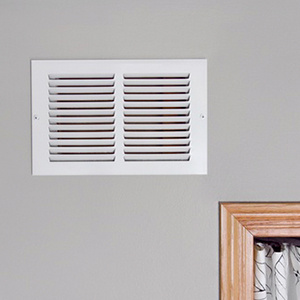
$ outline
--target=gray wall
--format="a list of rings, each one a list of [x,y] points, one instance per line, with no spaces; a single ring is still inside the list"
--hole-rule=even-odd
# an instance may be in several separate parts
[[[300,201],[299,169],[300,153],[299,125],[300,97],[300,1],[258,0],[213,1],[209,0],[166,0],[84,1],[0,0],[0,67],[1,105],[0,132],[1,136],[0,243],[0,300],[89,300],[96,299],[115,300],[218,299],[218,201]],[[209,78],[209,174],[205,176],[137,176],[31,177],[30,116],[30,59],[90,59],[95,58],[208,58]]]

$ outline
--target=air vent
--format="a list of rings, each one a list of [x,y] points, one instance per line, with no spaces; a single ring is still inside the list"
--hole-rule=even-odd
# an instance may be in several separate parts
[[[156,174],[206,174],[207,164],[207,129],[206,60],[106,60],[84,61],[32,61],[32,111],[33,175],[71,175]]]
[[[190,157],[190,73],[181,73],[168,74],[160,73],[158,74],[125,74],[124,77],[124,145],[125,161],[189,161]]]
[[[49,81],[49,158],[50,162],[91,162],[89,161],[102,162],[104,161],[111,162],[115,160],[115,90],[114,74],[49,74]]]

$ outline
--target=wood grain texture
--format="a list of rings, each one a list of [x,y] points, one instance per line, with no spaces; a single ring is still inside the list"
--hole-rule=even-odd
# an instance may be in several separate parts
[[[300,203],[267,203],[220,203],[220,300],[253,300],[253,255],[254,237],[300,237]]]

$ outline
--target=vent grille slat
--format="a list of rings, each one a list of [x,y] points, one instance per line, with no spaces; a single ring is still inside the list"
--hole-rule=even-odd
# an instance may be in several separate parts
[[[158,109],[154,110],[148,109],[140,110],[136,109],[136,110],[125,109],[124,111],[124,115],[127,116],[139,116],[144,117],[145,115],[150,116],[168,116],[166,115],[173,116],[188,116],[189,114],[189,110],[177,109]]]
[[[179,146],[188,146],[190,145],[190,141],[187,139],[127,139],[124,141],[124,145],[128,147],[154,147],[158,146],[162,147]]]
[[[95,117],[83,118],[79,118],[71,116],[65,118],[63,117],[49,118],[49,124],[114,124],[115,120],[113,117],[101,117],[93,118]]]
[[[139,101],[143,102],[148,100],[151,101],[165,101],[163,102],[172,101],[188,101],[189,99],[189,95],[187,94],[152,94],[150,95],[145,94],[141,95],[124,95],[124,101]]]
[[[53,125],[49,126],[49,132],[60,131],[114,131],[115,127],[116,126],[108,125]]]
[[[87,95],[81,94],[83,95],[55,95],[49,96],[49,101],[52,102],[65,102],[69,101],[74,102],[76,101],[81,102],[95,102],[93,101],[99,102],[97,101],[109,102],[114,101],[114,95]]]
[[[164,153],[168,154],[173,153],[188,153],[190,152],[190,148],[188,147],[161,147],[157,146],[159,147],[153,147],[150,149],[149,149],[145,147],[132,147],[126,148],[125,153],[125,154],[129,153],[136,154],[149,154]]]
[[[114,74],[50,74],[48,83],[49,87],[48,91],[49,95],[48,111],[49,117],[49,162],[113,162],[115,158],[115,103]]]
[[[152,80],[157,79],[187,79],[191,76],[190,75],[189,73],[129,73],[125,73],[124,75],[124,79],[143,79],[141,80],[150,79]]]
[[[65,110],[53,110],[49,111],[49,116],[51,117],[55,117],[62,116],[60,117],[67,116],[82,116],[86,117],[91,116],[114,116],[115,112],[114,110],[104,109],[103,108],[96,110],[97,109],[91,110],[79,110],[75,109]]]
[[[127,139],[137,139],[150,138],[148,139],[155,138],[162,138],[160,139],[169,138],[189,138],[190,135],[189,132],[183,131],[185,132],[181,132],[173,131],[175,132],[170,131],[162,132],[149,132],[145,131],[139,132],[137,131],[133,132],[129,132],[126,130],[125,129],[124,138]]]
[[[79,74],[49,74],[48,77],[51,80],[55,79],[59,80],[60,79],[71,80],[78,79],[76,80],[84,79],[88,80],[89,79],[95,80],[96,79],[102,80],[109,79],[114,79],[115,75],[116,74],[111,73],[101,74],[87,74],[81,73]]]
[[[90,154],[86,155],[51,155],[50,157],[50,161],[53,162],[88,162],[103,161],[112,162],[115,160],[115,156],[113,155],[108,154],[106,155],[97,155]]]
[[[69,139],[65,140],[50,140],[49,145],[51,147],[62,147],[66,146],[71,147],[78,147],[80,146],[91,147],[104,146],[102,147],[108,146],[112,147],[115,145],[115,141],[113,139],[109,140],[101,139],[96,140],[90,139],[75,139],[77,140],[72,139]]]
[[[50,80],[49,83],[49,87],[109,87],[114,86],[114,81],[112,80],[62,80],[58,79],[56,80]]]
[[[61,94],[113,94],[114,92],[114,88],[105,88],[107,87],[99,88],[81,87],[77,87],[71,88],[67,87],[65,88],[51,88],[49,89],[49,93],[50,95]]]
[[[138,86],[136,87],[143,86],[189,86],[189,80],[124,80],[124,85],[125,87],[130,86]]]
[[[148,117],[145,119],[146,118],[136,117],[128,117],[124,118],[124,123],[127,124],[169,124],[167,123],[176,124],[185,123],[189,123],[190,119],[189,117],[184,117],[180,116],[182,117]]]
[[[154,109],[173,109],[173,108],[177,109],[179,108],[184,109],[189,108],[189,102],[162,102],[164,101],[158,102],[152,102],[148,101],[146,102],[129,102],[124,104],[124,108],[129,109]]]
[[[112,154],[116,151],[111,147],[57,147],[55,148],[50,148],[49,152],[51,153],[49,154],[102,154],[106,153],[108,154]]]
[[[189,88],[183,87],[130,87],[124,88],[124,93],[127,94],[185,94],[189,93]]]
[[[114,103],[112,102],[95,102],[91,103],[51,103],[50,102],[49,107],[51,110],[58,109],[113,109],[114,107]]]
[[[61,132],[51,133],[50,131],[49,135],[50,139],[111,139],[115,137],[114,133],[108,132],[99,132],[101,133],[95,132],[72,132],[64,133],[66,132]]]
[[[124,142],[124,160],[127,162],[136,162],[141,161],[145,162],[164,161],[189,161],[191,156],[190,135],[190,74],[124,74],[123,88],[124,94],[123,98],[124,116],[123,120]]]
[[[125,131],[166,131],[168,130],[173,131],[177,131],[179,130],[184,131],[188,131],[190,127],[190,126],[185,124],[181,125],[164,125],[166,124],[160,125],[143,125],[137,124],[139,125],[125,125],[124,128]]]
[[[190,155],[188,154],[149,154],[151,155],[137,154],[138,155],[132,154],[134,155],[124,155],[125,162],[126,161],[137,161],[135,162],[142,161],[187,161],[190,159]]]

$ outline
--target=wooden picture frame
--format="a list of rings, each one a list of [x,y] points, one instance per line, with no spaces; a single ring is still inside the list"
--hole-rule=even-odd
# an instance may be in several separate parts
[[[253,276],[254,259],[253,255],[254,241],[254,237],[300,237],[300,203],[236,203],[220,203],[220,300],[253,300],[254,291],[253,290],[254,283]]]

